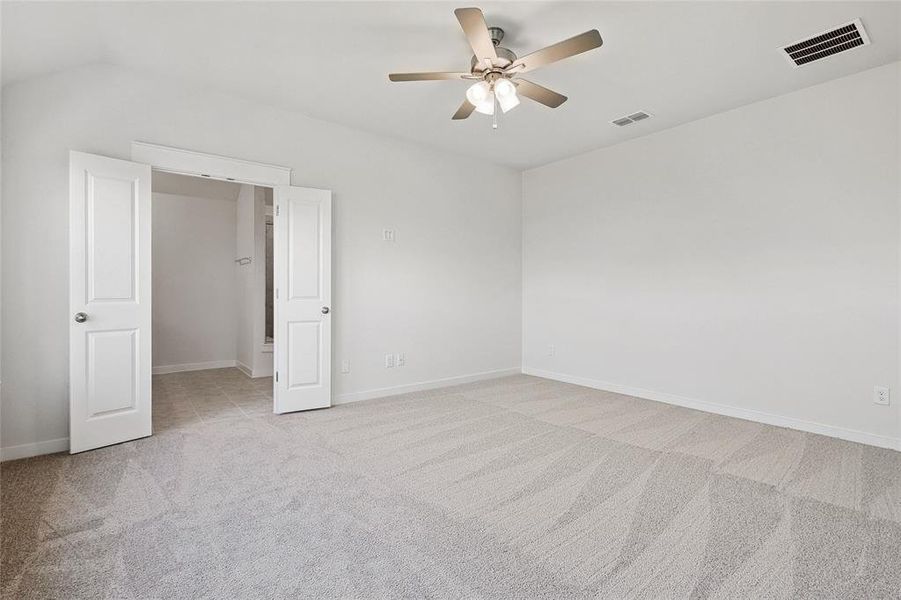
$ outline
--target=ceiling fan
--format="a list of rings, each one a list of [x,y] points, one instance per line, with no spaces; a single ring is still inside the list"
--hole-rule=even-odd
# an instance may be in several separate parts
[[[388,79],[393,82],[437,80],[476,80],[474,84],[468,88],[465,99],[452,118],[456,120],[468,118],[474,111],[494,117],[493,128],[497,127],[497,107],[505,113],[519,104],[519,94],[554,109],[566,101],[567,97],[528,80],[521,78],[521,74],[601,46],[603,42],[598,31],[594,29],[552,45],[519,58],[510,50],[499,45],[505,35],[502,28],[487,26],[482,11],[478,8],[458,8],[454,12],[473,50],[470,72],[391,73]]]

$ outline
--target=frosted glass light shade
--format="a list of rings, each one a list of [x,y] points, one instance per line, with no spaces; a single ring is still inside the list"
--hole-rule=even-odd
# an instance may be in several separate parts
[[[502,96],[498,95],[498,103],[503,113],[507,112],[521,103],[517,95],[515,93],[507,96]]]
[[[520,101],[516,93],[516,86],[510,81],[506,79],[500,79],[495,82],[493,91],[497,98],[499,106],[504,113],[519,105]]]
[[[514,84],[507,79],[500,79],[495,82],[494,89],[495,94],[497,95],[499,100],[508,96],[516,96],[516,89]]]
[[[471,104],[477,107],[482,103],[490,99],[491,93],[490,87],[488,83],[484,81],[479,81],[468,88],[466,92],[466,98]]]

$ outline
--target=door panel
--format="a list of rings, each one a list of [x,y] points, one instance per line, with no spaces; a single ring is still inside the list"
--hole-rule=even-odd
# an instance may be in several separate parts
[[[139,367],[138,330],[122,330],[120,331],[87,331],[88,352],[86,366],[87,378],[88,420],[115,412],[135,410],[138,396],[136,371]]]
[[[88,279],[88,302],[135,300],[135,279],[138,269],[137,259],[138,251],[135,233],[139,195],[136,182],[99,176],[87,171],[87,201],[86,240]]]
[[[322,272],[320,265],[320,205],[300,198],[289,198],[286,203],[289,224],[288,228],[289,234],[288,247],[291,251],[288,256],[289,266],[289,300],[310,299],[315,300],[320,298],[320,280]]]
[[[274,267],[276,294],[275,307],[275,361],[276,375],[274,399],[275,412],[280,413],[327,407],[331,402],[331,191],[281,186],[275,189],[275,204]]]
[[[70,152],[70,453],[78,452],[151,435],[151,170],[149,166],[77,152]]]
[[[287,324],[287,357],[288,371],[287,388],[292,391],[305,386],[318,385],[320,381],[320,371],[321,365],[320,352],[321,348],[320,337],[320,330],[321,324],[317,322],[302,322],[292,321]]]

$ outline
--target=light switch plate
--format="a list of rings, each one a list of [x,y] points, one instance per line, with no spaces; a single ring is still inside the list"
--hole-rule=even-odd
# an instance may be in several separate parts
[[[391,229],[384,229],[383,232],[383,239],[384,241],[393,242],[395,241],[395,230]]]
[[[386,354],[385,357],[385,367],[388,368],[393,368],[395,365],[395,358],[394,354]]]
[[[398,367],[402,367],[406,365],[405,353],[398,353],[396,357],[396,366]]]

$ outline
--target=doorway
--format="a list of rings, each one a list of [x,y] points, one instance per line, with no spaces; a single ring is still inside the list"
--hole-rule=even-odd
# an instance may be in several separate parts
[[[273,254],[267,251],[267,230],[272,233],[273,188],[156,171],[152,172],[152,240],[153,428],[156,432],[202,422],[253,417],[273,412],[273,332],[266,332],[267,316],[273,313],[274,282],[266,273],[272,273]]]
[[[143,437],[152,434],[152,256],[152,171],[272,189],[272,280],[271,411],[283,413],[331,406],[331,191],[290,186],[291,169],[133,141],[131,161],[70,151],[70,339],[70,453],[78,452]],[[261,327],[254,329],[252,353],[266,354],[266,310],[254,310]],[[265,268],[246,280],[265,303]],[[247,361],[236,355],[235,364],[253,379],[257,365],[252,356]],[[230,260],[265,256],[265,233],[260,246],[251,234],[253,252]],[[250,186],[252,201],[260,191]],[[232,381],[221,383],[223,388],[235,387]],[[265,231],[265,217],[257,221]],[[251,211],[260,205],[250,201]]]

